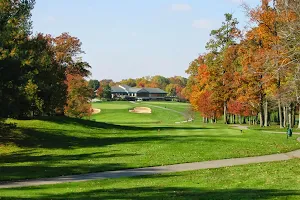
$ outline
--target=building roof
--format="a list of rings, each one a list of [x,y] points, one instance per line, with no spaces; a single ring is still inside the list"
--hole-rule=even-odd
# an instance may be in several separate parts
[[[126,93],[128,92],[124,90],[124,89],[117,86],[112,86],[111,89],[111,93]]]
[[[133,93],[146,93],[150,92],[144,89],[145,88],[141,88],[131,87],[133,88],[129,88],[128,91],[128,92]]]
[[[143,88],[146,90],[150,93],[157,94],[167,94],[167,92],[165,92],[165,91],[158,88]]]
[[[167,92],[165,92],[165,91],[158,88],[143,88],[131,87],[127,85],[120,85],[118,86],[112,86],[111,88],[111,92],[114,93],[142,93],[159,94],[167,94]]]
[[[127,85],[123,84],[118,86],[120,87],[128,91],[129,91],[129,90],[131,87]]]

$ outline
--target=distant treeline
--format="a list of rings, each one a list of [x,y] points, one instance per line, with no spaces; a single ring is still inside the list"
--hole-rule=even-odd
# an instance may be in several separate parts
[[[95,91],[96,91],[96,96],[101,97],[99,98],[109,97],[108,93],[109,87],[110,86],[112,86],[124,84],[132,87],[136,87],[143,88],[141,87],[159,88],[166,91],[170,97],[171,96],[176,97],[181,100],[185,100],[187,95],[185,94],[186,90],[185,89],[187,85],[188,79],[180,76],[176,76],[167,78],[163,76],[157,75],[155,76],[148,76],[134,79],[130,78],[128,79],[124,79],[118,82],[114,82],[113,80],[109,79],[99,80],[101,81],[95,80],[90,80],[89,83],[90,87]]]

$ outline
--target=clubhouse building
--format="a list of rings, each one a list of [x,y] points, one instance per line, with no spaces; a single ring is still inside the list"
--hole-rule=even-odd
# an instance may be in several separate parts
[[[112,98],[119,98],[131,100],[164,100],[167,94],[168,93],[158,88],[143,88],[131,87],[127,85],[119,85],[117,86],[112,86],[111,88],[111,92]]]

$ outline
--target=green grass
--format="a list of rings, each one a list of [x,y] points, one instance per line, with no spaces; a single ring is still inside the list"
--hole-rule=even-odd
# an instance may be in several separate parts
[[[94,116],[95,121],[82,120],[62,117],[44,118],[33,120],[8,120],[17,124],[18,128],[10,132],[0,133],[0,181],[27,179],[94,172],[151,166],[156,166],[180,163],[262,155],[291,151],[300,148],[300,143],[296,142],[296,137],[286,140],[285,135],[264,133],[256,130],[248,130],[243,133],[224,125],[212,125],[195,123],[175,124],[175,121],[180,120],[183,115],[158,108],[153,108],[153,114],[137,114],[128,112],[128,108],[132,108],[132,104],[127,102],[108,102],[94,105],[101,108],[102,112]]]
[[[266,131],[282,132],[286,132],[287,131],[287,127],[283,128],[280,128],[279,125],[273,125],[266,127],[261,127],[258,125],[253,125],[249,127],[249,128],[253,130]],[[298,127],[297,125],[293,128],[293,132],[300,132],[300,129],[296,128]]]
[[[127,102],[106,102],[102,103],[94,103],[92,107],[101,109],[101,113],[93,116],[92,119],[102,122],[108,122],[116,124],[133,124],[137,125],[137,124],[141,125],[154,124],[170,124],[174,125],[175,122],[184,120],[184,116],[181,114],[168,111],[159,108],[151,107],[151,103],[150,105],[142,103],[137,103],[135,104]],[[152,114],[144,114],[130,113],[129,110],[135,107],[142,107],[146,106],[152,109]],[[172,105],[173,107],[176,105]]]
[[[207,200],[216,199],[251,199],[255,200],[276,199],[292,199],[300,199],[300,158],[287,161],[258,164],[253,164],[244,166],[228,167],[224,168],[173,173],[158,175],[104,180],[41,186],[37,187],[18,188],[8,189],[0,189],[0,195],[1,199],[10,199],[14,200],[25,199],[72,199],[76,200],[83,199],[142,199],[150,200],[157,199],[209,199]]]
[[[186,103],[176,102],[160,101],[162,102],[148,101],[149,102],[145,101],[147,102],[142,102],[139,104],[150,105],[159,106],[175,110],[181,112],[185,112],[189,107],[190,109],[190,104]]]

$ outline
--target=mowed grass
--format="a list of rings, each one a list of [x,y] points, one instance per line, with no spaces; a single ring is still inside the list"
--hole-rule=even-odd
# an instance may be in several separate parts
[[[157,124],[165,124],[163,125],[169,124],[174,125],[176,121],[180,121],[184,120],[184,116],[182,114],[173,112],[158,108],[152,107],[152,103],[148,104],[142,103],[135,103],[135,104],[128,102],[124,102],[114,102],[94,103],[92,107],[101,109],[101,113],[93,116],[92,115],[92,119],[102,122],[108,122],[116,124],[130,124],[143,125],[152,124],[150,125]],[[149,114],[144,114],[130,113],[129,110],[135,107],[150,107],[153,113]],[[183,110],[188,108],[188,104],[185,104],[180,107]],[[177,106],[170,103],[173,107]]]
[[[135,106],[128,102],[108,102],[93,105],[102,109],[101,113],[92,117],[95,121],[84,120],[61,117],[47,118],[32,120],[8,120],[17,124],[18,128],[10,132],[0,133],[0,180],[3,181],[50,177],[75,174],[151,166],[156,166],[181,163],[241,157],[254,156],[277,153],[286,152],[300,148],[300,143],[296,142],[296,137],[286,140],[285,135],[264,133],[256,130],[249,130],[242,132],[224,125],[214,125],[193,123],[175,124],[175,121],[180,120],[183,116],[174,112],[153,107],[153,114],[141,114],[129,113],[128,109]]]
[[[184,113],[185,112],[191,107],[190,104],[187,103],[166,101],[143,101],[145,102],[140,102],[140,104],[145,105],[154,106],[158,106],[167,108],[172,109],[176,111]]]
[[[159,175],[125,178],[83,182],[22,188],[0,189],[0,195],[1,199],[23,200],[24,199],[72,199],[77,200],[92,199],[144,199],[148,200],[159,199],[206,199],[204,200],[227,199],[237,200],[244,199],[262,200],[269,199],[280,199],[284,200],[289,199],[293,200],[300,199],[300,159],[293,159],[293,160],[260,164],[255,164],[215,169],[192,171],[176,173],[170,173]]]

